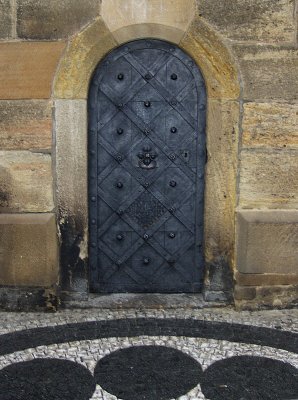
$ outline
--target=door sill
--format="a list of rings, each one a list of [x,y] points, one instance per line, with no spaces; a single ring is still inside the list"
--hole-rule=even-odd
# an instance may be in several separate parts
[[[67,309],[108,309],[112,310],[127,309],[178,309],[182,308],[189,309],[198,309],[214,307],[223,307],[231,304],[224,301],[205,301],[202,293],[194,294],[178,293],[180,294],[148,293],[144,294],[124,293],[115,293],[111,294],[89,294],[87,298],[78,300],[72,299],[65,299],[62,306]]]

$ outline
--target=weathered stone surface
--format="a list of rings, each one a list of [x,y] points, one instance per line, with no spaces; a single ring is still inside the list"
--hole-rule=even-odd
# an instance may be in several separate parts
[[[253,103],[244,103],[244,115],[242,127],[243,130],[242,141],[243,146],[248,147],[298,147],[298,104],[280,103]]]
[[[235,285],[234,292],[234,296],[235,300],[253,300],[256,296],[256,289],[255,287],[243,286]]]
[[[236,271],[234,275],[234,278],[238,285],[249,286],[263,286],[286,285],[298,285],[298,271],[293,274],[267,274],[269,273],[261,274],[254,274],[240,273]]]
[[[273,209],[278,208],[290,209],[298,207],[298,152],[294,150],[265,150],[259,151],[247,150],[243,150],[241,154],[240,191],[240,206],[243,208],[257,208],[264,207]]]
[[[274,286],[256,287],[256,294],[255,298],[251,300],[242,298],[243,299],[235,299],[235,303],[236,309],[241,310],[253,310],[273,308],[283,308],[298,307],[298,285],[286,285],[284,286]]]
[[[0,151],[0,213],[11,212],[45,212],[52,211],[54,207],[53,202],[53,184],[51,164],[51,157],[47,154],[38,154],[27,151]]]
[[[21,100],[15,100],[11,101],[0,101],[0,148],[3,150],[51,150],[52,142],[52,117],[51,102],[40,100]]]
[[[197,14],[191,24],[187,32],[181,41],[180,46],[193,57],[195,61],[202,71],[206,82],[209,98],[226,99],[238,99],[240,92],[238,73],[236,65],[229,51],[218,34],[202,21],[202,20]]]
[[[39,0],[17,0],[17,33],[20,38],[31,39],[57,39],[66,37],[81,29],[85,25],[89,23],[99,15],[100,7],[100,0],[53,0],[49,1]]]
[[[58,283],[58,264],[57,239],[55,218],[54,214],[0,214],[0,285],[19,286],[33,286],[48,287]]]
[[[0,38],[3,39],[10,38],[12,35],[12,8],[11,1],[9,0],[0,0]]]
[[[164,37],[159,34],[166,32],[166,37],[163,38],[178,43],[182,37],[194,15],[196,7],[194,0],[152,0],[148,1],[130,0],[122,1],[124,0],[103,0],[101,14],[106,24],[118,42],[124,42],[128,39],[143,37]],[[168,26],[168,30],[163,28]]]
[[[237,161],[238,133],[239,106],[237,102],[209,100],[208,104],[207,121],[207,141],[208,161],[206,165],[205,209],[205,249],[207,262],[213,262],[214,259],[220,256],[226,256],[233,253],[234,239],[234,212],[236,201],[236,183]]]
[[[276,46],[248,45],[237,44],[233,46],[234,53],[238,58],[243,81],[243,98],[246,100],[251,100],[255,101],[259,100],[272,99],[294,100],[298,99],[298,82],[297,78],[298,72],[298,52],[295,46],[280,47]]]
[[[290,0],[255,0],[251,1],[243,0],[222,0],[217,2],[208,0],[198,0],[198,9],[201,16],[209,23],[219,29],[222,34],[230,39],[247,41],[247,40],[270,43],[285,42],[293,42],[295,36],[294,1]]]
[[[88,287],[88,275],[87,268],[88,248],[87,244],[88,236],[88,204],[87,181],[87,102],[84,100],[57,100],[55,106],[56,161],[57,187],[56,197],[58,212],[58,220],[61,237],[61,282],[64,290],[83,292],[87,293]]]
[[[298,274],[298,211],[270,210],[265,211],[257,210],[242,210],[237,213],[237,225],[236,234],[237,242],[236,246],[237,256],[237,269],[240,273],[253,274],[265,274],[269,273],[286,274]]]
[[[54,88],[54,97],[64,99],[86,99],[88,94],[89,82],[96,66],[102,57],[118,44],[115,40],[100,17],[98,20],[89,26],[71,41],[62,59],[56,76]]]
[[[8,43],[0,43],[0,99],[45,99],[50,97],[51,93],[51,87],[54,76],[60,57],[65,46],[64,42],[10,42]]]

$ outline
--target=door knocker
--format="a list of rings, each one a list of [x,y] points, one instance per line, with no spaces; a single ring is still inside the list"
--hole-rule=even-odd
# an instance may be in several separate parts
[[[141,152],[138,154],[139,162],[139,167],[143,168],[144,169],[151,169],[155,168],[157,164],[155,158],[156,160],[157,154],[152,152],[151,153],[151,148],[150,146],[146,146],[144,147],[143,148],[143,152]]]

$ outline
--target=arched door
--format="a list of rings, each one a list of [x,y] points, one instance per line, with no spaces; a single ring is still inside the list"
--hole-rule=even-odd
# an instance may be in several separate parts
[[[197,292],[201,290],[204,266],[203,247],[203,202],[204,196],[206,92],[203,78],[193,60],[175,45],[163,41],[150,39],[131,42],[121,46],[109,54],[97,67],[90,86],[88,109],[89,117],[89,238],[90,291],[95,292],[177,292]]]

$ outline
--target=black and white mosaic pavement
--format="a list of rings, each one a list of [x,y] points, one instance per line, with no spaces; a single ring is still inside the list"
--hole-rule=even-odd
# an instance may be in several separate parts
[[[129,311],[115,312],[75,311],[58,313],[54,315],[1,313],[0,358],[0,400],[86,400],[90,399],[157,400],[175,399],[244,400],[298,400],[298,310],[251,313],[237,313],[231,310],[216,310],[170,311]]]

